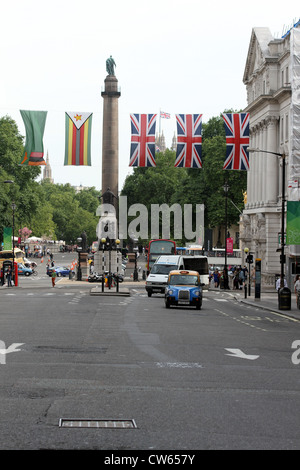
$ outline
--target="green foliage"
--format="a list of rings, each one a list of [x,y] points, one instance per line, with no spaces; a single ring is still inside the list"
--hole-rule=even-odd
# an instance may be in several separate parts
[[[224,160],[226,152],[226,145],[224,125],[222,115],[209,119],[208,124],[203,124],[202,169],[174,168],[175,153],[169,150],[157,155],[156,168],[135,168],[132,175],[127,176],[121,195],[128,195],[128,206],[137,203],[143,204],[147,207],[149,215],[151,204],[161,204],[165,203],[170,206],[175,203],[180,204],[183,210],[184,204],[192,204],[194,210],[197,204],[205,204],[205,227],[210,228],[225,225],[225,209],[224,184],[226,180],[229,186],[228,197],[228,226],[238,223],[239,217],[239,210],[243,211],[243,193],[246,189],[247,181],[247,171],[239,171],[223,170]],[[235,112],[231,110],[225,112]]]

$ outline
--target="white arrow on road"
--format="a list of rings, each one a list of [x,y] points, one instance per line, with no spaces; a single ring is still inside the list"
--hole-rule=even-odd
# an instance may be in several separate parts
[[[21,346],[26,343],[15,343],[11,344],[6,350],[5,344],[4,342],[0,340],[0,364],[6,364],[6,354],[14,352],[18,352],[23,350],[19,349],[17,349]]]
[[[232,349],[226,348],[224,349],[228,351],[232,354],[227,354],[225,355],[231,356],[238,357],[243,359],[254,360],[260,357],[258,356],[260,355],[248,355],[244,353],[244,352],[239,349]]]

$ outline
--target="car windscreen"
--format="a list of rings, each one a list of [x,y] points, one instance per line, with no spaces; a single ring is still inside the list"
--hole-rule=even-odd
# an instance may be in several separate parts
[[[178,269],[176,265],[170,265],[154,264],[151,270],[151,274],[169,274],[169,272],[173,270]]]
[[[197,276],[192,275],[176,274],[175,274],[170,277],[170,281],[169,284],[172,285],[185,285],[194,286],[199,285],[198,278]]]

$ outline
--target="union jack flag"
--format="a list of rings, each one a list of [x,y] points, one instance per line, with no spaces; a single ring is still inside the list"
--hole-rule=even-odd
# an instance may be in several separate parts
[[[165,112],[160,112],[160,117],[168,119],[170,119],[170,114]]]
[[[247,149],[249,145],[249,113],[225,113],[223,115],[226,137],[226,158],[224,164],[223,169],[236,170],[249,170],[249,155]]]
[[[176,114],[177,128],[177,150],[176,154],[175,167],[202,168],[201,154],[202,148],[202,114]]]
[[[131,139],[130,162],[129,166],[150,167],[148,166],[156,167],[155,156],[155,131],[157,114],[130,114],[131,124]]]

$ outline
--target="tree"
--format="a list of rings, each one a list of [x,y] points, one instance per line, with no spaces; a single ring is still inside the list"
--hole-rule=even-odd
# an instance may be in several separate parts
[[[146,208],[148,212],[148,219],[149,235],[150,237],[151,215],[151,206],[154,204],[167,204],[171,207],[175,189],[183,184],[184,179],[186,175],[186,169],[178,169],[174,167],[175,157],[175,152],[167,149],[165,152],[156,153],[156,167],[143,168],[139,167],[135,168],[132,175],[127,176],[121,194],[123,196],[127,196],[127,202],[128,208],[134,204],[143,204]],[[133,218],[128,217],[129,224]],[[173,220],[171,220],[171,229],[173,225]]]
[[[25,166],[18,165],[23,152],[23,138],[20,134],[14,120],[7,116],[0,118],[0,230],[2,235],[3,226],[7,226],[11,225],[12,216],[11,207],[12,200],[16,203],[15,220],[15,225],[17,229],[28,222],[32,213],[35,211],[39,203],[35,195],[34,190],[38,184],[34,181],[41,171],[39,167]],[[6,180],[10,180],[14,182],[13,184],[2,184]]]
[[[203,124],[202,169],[196,169],[174,168],[175,153],[169,150],[158,155],[156,168],[135,168],[133,174],[127,177],[121,194],[128,196],[128,206],[138,202],[146,206],[150,215],[150,204],[161,204],[165,203],[170,206],[176,203],[180,204],[183,210],[184,204],[191,204],[194,210],[193,219],[195,221],[196,204],[205,204],[205,228],[223,227],[225,222],[225,213],[224,182],[228,181],[229,186],[228,199],[228,214],[227,219],[228,227],[239,222],[239,210],[243,210],[243,192],[246,188],[247,178],[247,171],[223,170],[226,151],[226,143],[223,119],[221,115],[209,120],[207,124]],[[183,244],[187,241],[183,239]]]

